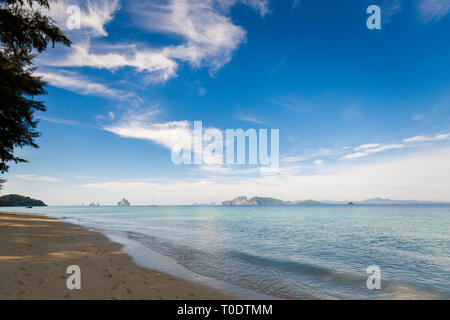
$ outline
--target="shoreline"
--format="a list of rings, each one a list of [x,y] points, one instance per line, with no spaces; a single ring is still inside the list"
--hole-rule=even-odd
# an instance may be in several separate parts
[[[86,229],[87,228],[44,215],[7,212],[0,212],[0,275],[2,279],[0,283],[0,299],[98,299],[102,300],[129,299],[172,300],[176,299],[191,300],[218,300],[239,299],[234,294],[163,272],[142,267],[124,250],[125,246],[111,240],[104,234]],[[70,275],[65,272],[69,265],[78,265],[81,271],[81,290],[68,290],[66,283],[67,279]]]
[[[146,246],[138,241],[126,237],[115,232],[113,233],[105,231],[98,231],[94,229],[91,231],[103,233],[109,240],[123,245],[122,251],[128,254],[132,257],[134,263],[142,267],[167,274],[217,290],[230,296],[234,299],[257,300],[280,300],[281,298],[275,296],[271,296],[221,280],[199,274],[192,271],[179,263],[174,259]]]

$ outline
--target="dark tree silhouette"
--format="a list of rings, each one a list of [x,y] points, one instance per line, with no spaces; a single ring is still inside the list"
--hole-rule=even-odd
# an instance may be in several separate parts
[[[5,173],[9,168],[8,163],[28,162],[14,155],[14,149],[18,147],[31,146],[37,148],[35,138],[40,135],[36,130],[37,122],[34,118],[34,111],[45,111],[47,107],[40,101],[33,100],[35,96],[46,94],[45,88],[46,82],[40,77],[34,74],[35,69],[32,63],[33,58],[39,53],[45,50],[50,43],[53,47],[57,43],[61,43],[66,46],[70,46],[71,42],[60,29],[56,26],[55,21],[39,12],[37,8],[49,8],[49,0],[0,0],[0,173]]]

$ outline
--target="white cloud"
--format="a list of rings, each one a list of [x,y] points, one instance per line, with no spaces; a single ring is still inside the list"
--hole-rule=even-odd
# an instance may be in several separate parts
[[[240,121],[247,122],[256,123],[254,124],[263,125],[268,125],[268,123],[251,115],[237,115],[235,118]]]
[[[403,142],[407,143],[420,142],[439,141],[447,140],[450,139],[450,133],[446,133],[448,134],[440,134],[433,136],[417,136],[410,138],[404,139]]]
[[[194,132],[193,123],[186,120],[157,123],[153,117],[158,110],[154,111],[151,109],[149,114],[134,111],[121,119],[117,123],[103,127],[103,129],[123,137],[152,141],[168,149],[173,152],[179,152],[184,149],[193,154],[201,153],[201,157],[206,165],[198,166],[199,169],[207,171],[222,172],[229,171],[226,167],[218,166],[214,166],[214,164],[222,164],[224,154],[216,153],[215,146],[215,139],[207,134],[205,134],[208,129],[209,133],[214,132],[222,135],[223,141],[223,146],[227,146],[226,135],[223,131],[213,127],[202,127],[202,148],[198,149],[193,147]],[[251,169],[255,172],[258,170]]]
[[[188,121],[171,121],[173,122],[161,123],[155,123],[147,124],[136,122],[132,122],[125,124],[120,124],[113,126],[108,126],[103,129],[107,130],[123,137],[147,140],[155,142],[171,150],[181,150],[186,145],[184,137],[190,136],[190,126]]]
[[[379,146],[379,144],[364,144],[354,148],[355,151],[359,151],[360,150],[374,148]]]
[[[67,0],[50,1],[50,10],[44,9],[39,9],[42,11],[52,17],[57,22],[59,26],[65,30],[67,30],[67,20],[71,14],[67,12],[68,7],[72,5],[76,5],[80,6],[80,11],[81,17],[80,21],[81,25],[81,30],[74,30],[78,32],[86,30],[91,36],[106,36],[108,35],[104,28],[104,26],[114,18],[114,14],[119,8],[119,0],[92,0],[84,2],[75,2]]]
[[[238,2],[243,3],[250,6],[264,15],[268,12],[268,0],[243,0],[239,1],[225,0],[172,0],[168,1],[140,1],[130,2],[131,10],[134,19],[139,26],[151,32],[156,32],[178,36],[182,40],[180,44],[168,45],[156,48],[126,44],[90,46],[92,34],[86,34],[84,38],[73,45],[70,49],[66,49],[67,55],[56,59],[52,58],[41,61],[48,66],[67,67],[89,67],[103,69],[114,70],[125,67],[129,67],[148,74],[147,79],[151,82],[164,82],[176,76],[176,70],[180,61],[189,63],[196,68],[206,66],[213,74],[230,61],[232,54],[240,44],[246,40],[245,31],[242,27],[235,25],[229,17],[230,8]],[[82,24],[94,31],[94,36],[107,36],[104,25],[111,20],[119,5],[117,0],[98,0],[94,2],[89,2],[83,10]],[[54,6],[54,17],[61,21],[67,17],[64,10],[65,3]]]
[[[375,148],[365,150],[370,153],[375,153],[382,152],[388,150],[399,149],[404,148],[404,145],[402,144],[387,144],[389,145],[385,145]]]
[[[154,117],[160,110],[156,108],[152,108],[145,112],[131,112],[120,120],[115,124],[103,127],[103,129],[123,137],[132,138],[151,141],[163,146],[170,150],[178,151],[185,147],[188,142],[186,139],[192,135],[192,129],[190,124],[187,120],[179,121],[175,121],[163,123],[158,123],[154,122]]]
[[[302,156],[286,156],[282,158],[283,163],[284,162],[300,162],[304,161],[308,159],[308,157]]]
[[[322,165],[323,164],[323,160],[319,159],[318,159],[313,162],[313,163],[318,166]]]
[[[362,145],[354,150],[365,150],[363,151],[350,154],[343,156],[342,159],[354,159],[364,157],[370,154],[382,152],[384,151],[403,148],[405,146],[402,144],[390,144],[386,145],[372,144],[365,144],[367,145]]]
[[[93,2],[92,0],[87,2],[87,12],[82,12],[81,21],[81,27],[88,27],[92,29],[99,35],[106,36],[107,34],[104,29],[104,25],[112,20],[114,12],[119,9],[119,0],[105,0]]]
[[[61,182],[62,180],[57,178],[46,176],[28,175],[17,175],[14,177],[16,177],[23,180],[31,181],[35,181],[52,182]]]
[[[425,22],[429,22],[433,20],[437,21],[449,13],[450,9],[450,0],[419,0],[418,3],[417,10],[421,19]]]
[[[38,115],[36,119],[41,120],[53,123],[65,125],[76,126],[80,126],[83,125],[75,121],[57,118],[54,118],[41,115]]]
[[[118,90],[113,89],[99,83],[93,82],[83,77],[76,73],[72,72],[68,72],[63,70],[59,70],[59,73],[51,72],[39,72],[38,75],[42,76],[44,80],[48,81],[51,85],[71,91],[84,95],[92,95],[110,98],[122,99],[128,96],[128,95]]]
[[[342,154],[344,152],[343,151],[339,149],[321,148],[315,151],[307,152],[301,155],[287,155],[282,157],[282,161],[287,163],[292,162],[300,162],[320,157],[332,157],[332,158]]]
[[[253,195],[277,197],[286,200],[304,199],[309,198],[320,200],[324,199],[333,200],[360,200],[377,196],[402,200],[410,199],[450,201],[450,167],[446,164],[450,163],[450,148],[428,150],[409,154],[387,160],[357,165],[342,165],[331,167],[326,166],[325,172],[315,174],[301,175],[287,170],[276,176],[251,178],[233,175],[224,180],[222,179],[176,180],[169,183],[120,181],[92,183],[81,185],[90,194],[95,192],[106,197],[117,197],[125,195],[136,204],[145,204],[151,194],[157,204],[183,204],[195,202],[201,202],[222,201],[242,195]]]
[[[165,4],[149,4],[148,0],[134,3],[133,13],[138,17],[138,25],[152,32],[159,32],[177,35],[184,39],[184,43],[176,46],[168,46],[163,49],[163,55],[169,58],[187,61],[197,68],[205,64],[214,71],[219,69],[230,60],[232,52],[245,40],[245,30],[232,23],[225,10],[219,10],[215,6],[218,2],[205,0],[173,0]],[[232,1],[220,2],[226,9],[235,2]],[[257,2],[252,1],[255,7]]]
[[[241,0],[241,2],[247,5],[252,7],[256,10],[259,11],[262,16],[265,16],[269,11],[269,0]]]
[[[368,155],[370,153],[366,152],[357,152],[355,153],[346,155],[341,158],[344,159],[354,159],[364,157]]]
[[[128,47],[127,52],[108,53],[96,53],[90,52],[90,44],[79,44],[73,46],[70,54],[66,57],[55,61],[47,60],[46,64],[50,66],[69,67],[90,67],[94,68],[114,70],[125,67],[130,67],[135,68],[140,72],[144,71],[151,73],[154,81],[163,82],[176,75],[177,63],[163,55],[160,51],[154,50],[138,50],[134,47]]]
[[[379,143],[375,143],[363,144],[353,148],[354,152],[352,153],[348,153],[351,147],[347,146],[339,150],[335,150],[326,148],[322,148],[315,152],[303,155],[298,155],[286,156],[281,159],[285,162],[299,162],[318,157],[328,157],[335,158],[339,155],[341,160],[351,160],[365,157],[369,155],[391,150],[401,149],[414,146],[413,143],[424,142],[432,142],[450,140],[450,132],[445,134],[439,134],[432,136],[416,136],[411,138],[403,139],[401,143],[390,143],[385,144]]]

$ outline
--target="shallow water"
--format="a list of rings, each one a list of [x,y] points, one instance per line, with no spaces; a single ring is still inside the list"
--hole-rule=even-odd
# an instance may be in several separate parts
[[[53,207],[27,209],[19,208],[0,208],[5,211],[42,213],[104,232],[120,232],[152,249],[172,258],[180,264],[195,273],[211,277],[262,293],[283,298],[380,299],[409,298],[450,298],[450,205],[316,205],[318,206],[276,207],[199,207],[193,206],[169,207]],[[366,269],[372,265],[380,266],[381,274],[381,290],[369,290],[366,285],[367,276]]]

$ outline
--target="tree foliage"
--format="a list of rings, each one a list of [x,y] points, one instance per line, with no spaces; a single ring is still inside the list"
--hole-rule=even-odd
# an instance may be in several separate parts
[[[21,206],[19,207],[26,206],[46,206],[46,205],[43,201],[30,198],[30,197],[23,196],[15,194],[11,194],[9,195],[1,196],[0,199],[0,207],[10,207]]]
[[[36,130],[37,122],[34,118],[34,111],[45,111],[47,107],[40,101],[35,101],[34,96],[46,94],[45,87],[46,83],[41,77],[34,74],[33,58],[39,53],[45,50],[50,43],[53,47],[57,42],[67,46],[72,44],[51,18],[42,14],[38,9],[49,8],[49,0],[0,0],[0,130],[0,173],[5,173],[9,169],[8,162],[26,162],[26,160],[14,155],[14,148],[28,146],[38,148],[35,139],[40,135]]]

